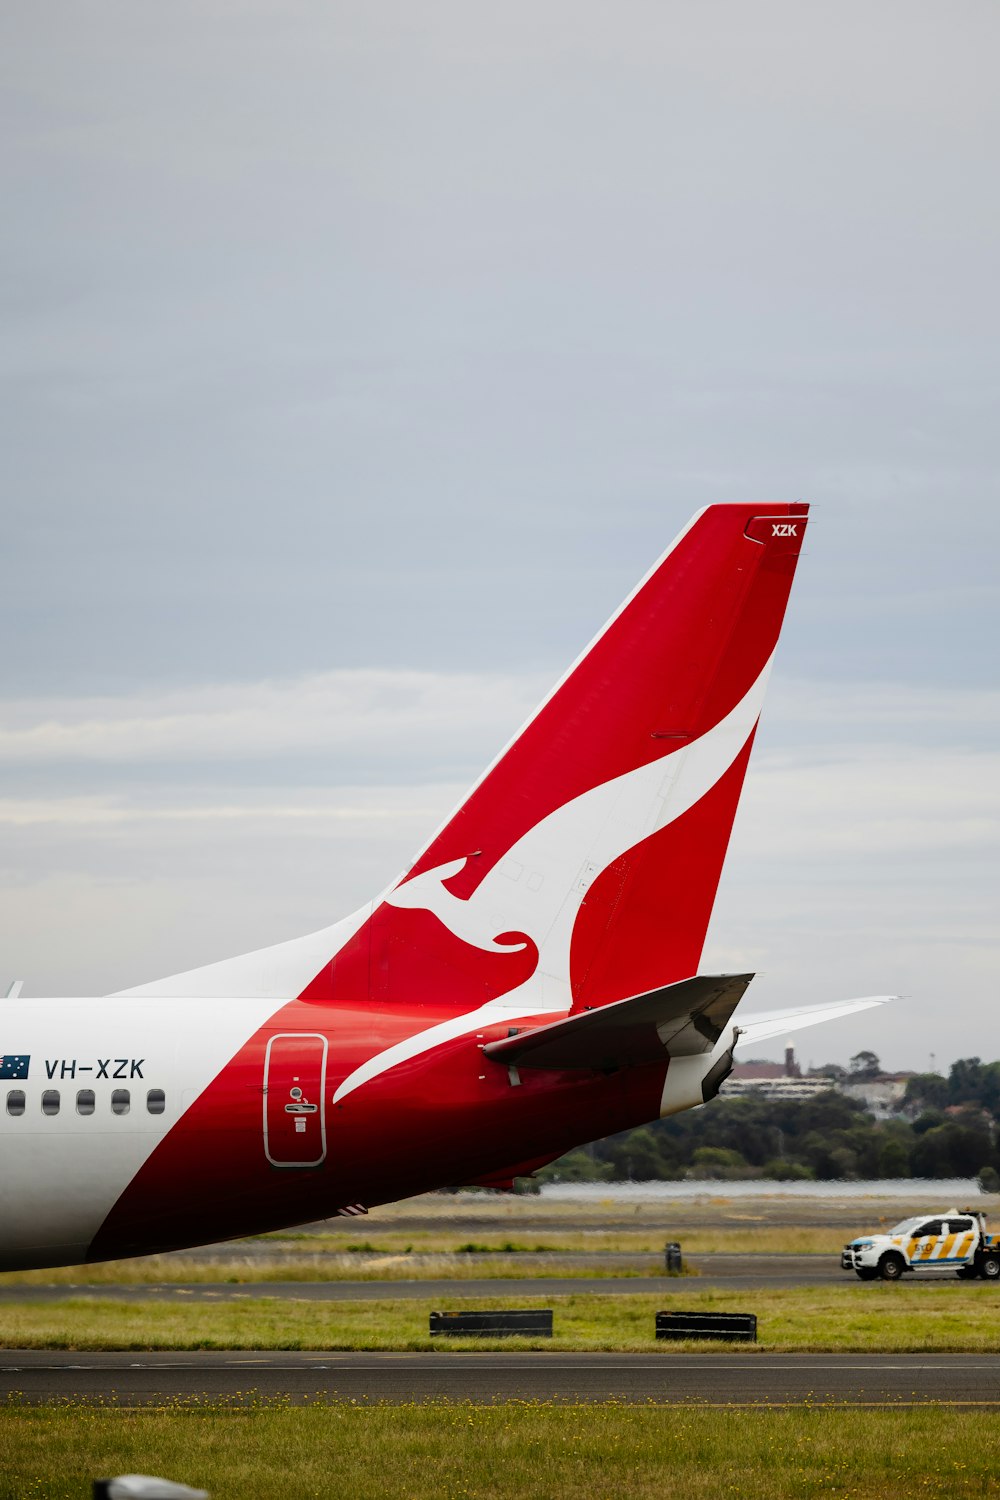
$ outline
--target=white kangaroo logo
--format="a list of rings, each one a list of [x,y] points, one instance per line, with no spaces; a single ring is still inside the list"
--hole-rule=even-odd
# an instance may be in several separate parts
[[[474,896],[467,900],[458,898],[445,888],[444,882],[456,875],[465,867],[468,860],[464,857],[424,872],[399,886],[384,899],[393,906],[404,909],[425,910],[435,915],[453,935],[468,944],[487,952],[508,953],[525,950],[527,943],[501,943],[483,933],[481,925],[482,918]]]
[[[688,811],[720,780],[743,748],[758,719],[771,662],[730,714],[697,740],[653,762],[597,786],[559,807],[522,836],[485,876],[469,898],[457,897],[443,884],[465,867],[466,859],[452,861],[405,880],[384,898],[389,905],[432,912],[455,937],[488,953],[522,951],[527,945],[498,943],[499,933],[523,933],[531,938],[539,950],[539,972],[552,980],[569,984],[569,952],[574,922],[585,892],[596,877],[624,853]],[[512,1001],[524,985],[503,998]]]
[[[335,1101],[391,1067],[466,1032],[515,1017],[568,1012],[572,1002],[568,961],[573,929],[582,899],[593,880],[622,854],[690,809],[717,784],[744,748],[758,720],[771,665],[770,659],[746,695],[725,718],[700,738],[651,763],[591,789],[553,811],[518,840],[467,899],[457,897],[443,885],[463,868],[468,859],[450,861],[401,883],[383,899],[392,906],[431,911],[454,936],[486,952],[513,952],[516,946],[497,943],[497,933],[526,933],[539,949],[539,961],[531,976],[513,989],[477,1009],[418,1032],[362,1063],[336,1090]]]
[[[497,942],[497,933],[526,933],[539,949],[539,961],[531,976],[518,986],[477,1009],[418,1032],[362,1063],[336,1090],[335,1101],[391,1067],[473,1029],[521,1016],[568,1012],[572,1002],[569,969],[570,943],[581,900],[592,881],[622,854],[690,809],[717,784],[744,748],[758,721],[771,664],[770,659],[746,695],[725,718],[700,738],[651,763],[591,789],[553,811],[518,840],[467,899],[457,897],[442,884],[463,869],[468,858],[445,863],[402,882],[383,899],[392,906],[431,911],[454,936],[486,952],[513,952],[518,948]]]

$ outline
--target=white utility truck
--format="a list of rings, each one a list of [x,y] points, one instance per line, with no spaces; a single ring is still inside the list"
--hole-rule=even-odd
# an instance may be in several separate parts
[[[916,1271],[953,1271],[962,1279],[981,1277],[988,1280],[1000,1280],[1000,1239],[987,1232],[983,1214],[972,1210],[950,1209],[940,1215],[906,1218],[889,1230],[854,1239],[844,1247],[841,1258],[841,1268],[855,1271],[860,1279],[896,1281],[906,1273]]]

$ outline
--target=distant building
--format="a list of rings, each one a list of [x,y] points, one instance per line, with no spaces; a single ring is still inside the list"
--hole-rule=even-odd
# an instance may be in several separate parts
[[[836,1081],[825,1077],[789,1078],[783,1075],[774,1079],[735,1078],[731,1075],[720,1091],[724,1097],[738,1097],[752,1094],[769,1099],[802,1100],[836,1089]]]
[[[835,1090],[856,1101],[877,1118],[885,1118],[897,1112],[912,1073],[878,1074],[871,1078],[837,1078],[822,1074],[811,1073],[804,1078],[796,1061],[793,1044],[789,1043],[785,1050],[784,1063],[778,1063],[760,1060],[737,1064],[720,1092],[731,1097],[752,1093],[771,1099],[803,1100],[829,1090]]]
[[[730,1097],[753,1094],[770,1099],[803,1100],[836,1087],[836,1081],[825,1076],[802,1077],[800,1067],[795,1059],[793,1046],[790,1042],[785,1051],[785,1063],[757,1061],[736,1064],[730,1076],[722,1087],[721,1094]]]
[[[896,1112],[905,1094],[908,1081],[914,1075],[909,1072],[895,1074],[880,1074],[871,1079],[842,1081],[839,1085],[840,1092],[862,1104],[866,1110],[877,1118],[884,1118]]]

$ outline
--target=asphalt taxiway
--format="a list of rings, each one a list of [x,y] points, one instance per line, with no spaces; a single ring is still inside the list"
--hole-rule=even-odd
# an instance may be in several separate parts
[[[593,1403],[607,1401],[702,1406],[781,1406],[785,1405],[902,1406],[942,1403],[953,1406],[1000,1407],[1000,1355],[917,1354],[907,1355],[725,1353],[677,1354],[666,1349],[652,1353],[391,1353],[277,1352],[92,1353],[0,1350],[0,1400],[33,1404],[79,1400],[123,1407],[155,1407],[204,1402],[250,1405],[269,1400],[302,1405],[334,1401],[406,1403],[444,1400],[492,1403],[511,1399]]]
[[[251,1282],[226,1285],[207,1283],[147,1284],[16,1285],[0,1288],[0,1307],[5,1303],[40,1303],[71,1299],[106,1300],[136,1304],[146,1302],[185,1304],[269,1300],[318,1302],[405,1300],[430,1300],[434,1302],[490,1298],[546,1298],[586,1294],[609,1296],[654,1294],[671,1295],[682,1288],[746,1290],[760,1285],[755,1281],[696,1282],[647,1277],[619,1278],[440,1279],[407,1281]]]

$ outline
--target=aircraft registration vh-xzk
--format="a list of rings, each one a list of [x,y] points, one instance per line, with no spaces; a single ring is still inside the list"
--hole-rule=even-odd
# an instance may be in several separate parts
[[[733,1018],[751,974],[698,975],[699,961],[806,523],[806,505],[713,505],[698,513],[401,877],[362,910],[318,933],[102,998],[8,1000],[0,1005],[0,1269],[54,1266],[180,1248],[345,1214],[444,1186],[506,1185],[580,1144],[711,1100],[732,1067],[734,1046],[864,1009],[887,996]]]

